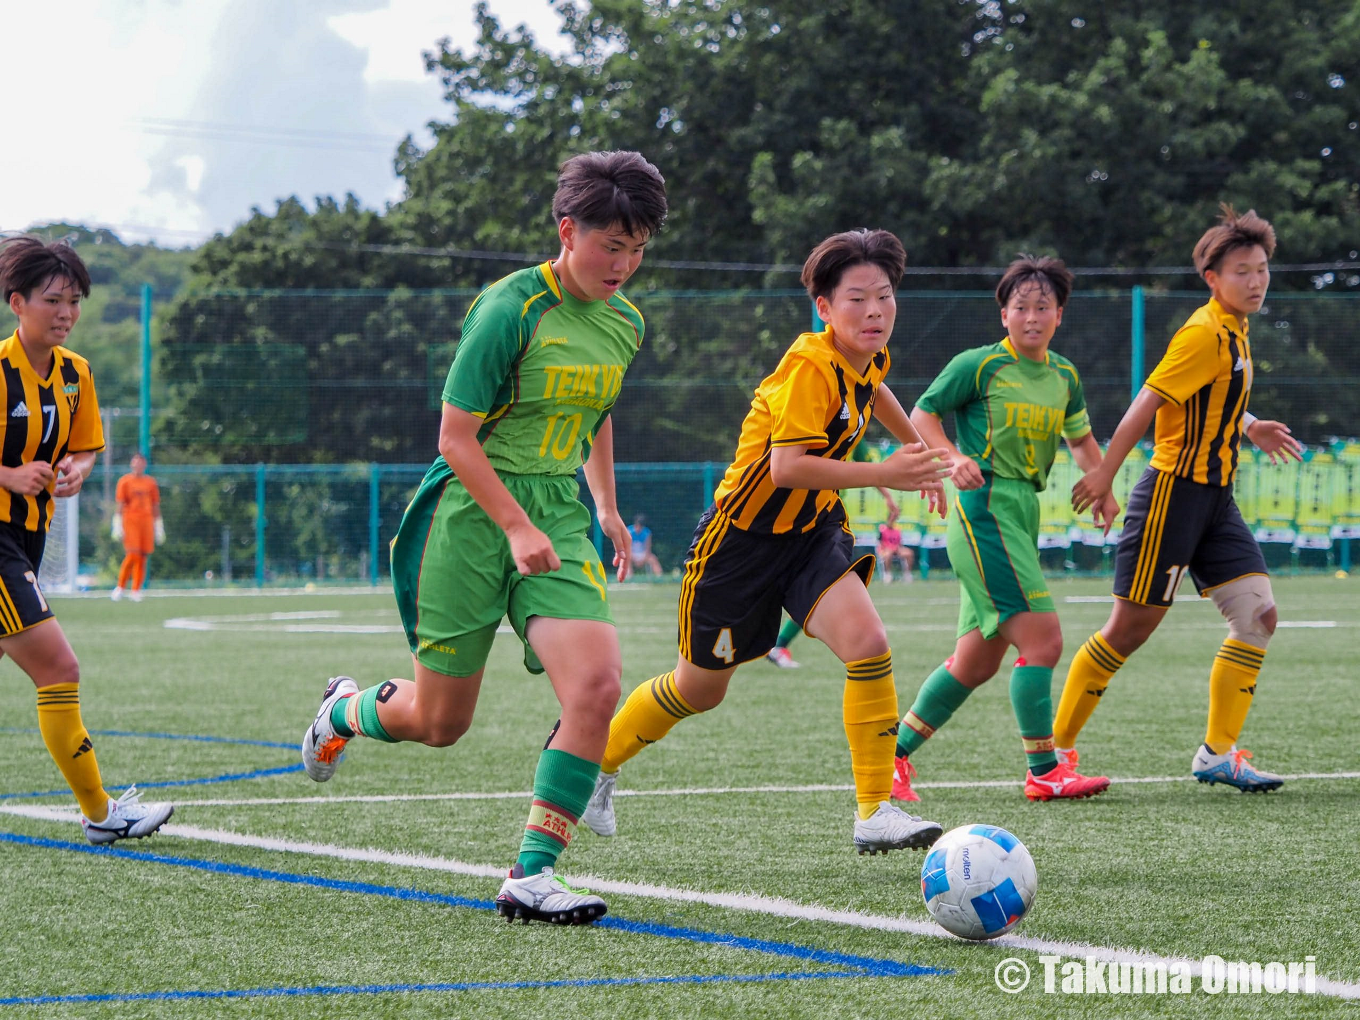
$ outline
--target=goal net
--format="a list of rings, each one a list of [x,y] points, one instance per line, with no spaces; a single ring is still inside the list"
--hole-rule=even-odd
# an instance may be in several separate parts
[[[79,571],[79,494],[71,497],[53,500],[53,518],[48,534],[42,563],[39,573],[39,582],[44,592],[69,593],[76,590]]]

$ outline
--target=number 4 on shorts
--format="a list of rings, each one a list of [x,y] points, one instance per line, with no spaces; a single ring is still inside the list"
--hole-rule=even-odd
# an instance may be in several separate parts
[[[730,628],[723,628],[720,632],[717,640],[712,650],[713,655],[729,664],[733,662],[735,654]]]

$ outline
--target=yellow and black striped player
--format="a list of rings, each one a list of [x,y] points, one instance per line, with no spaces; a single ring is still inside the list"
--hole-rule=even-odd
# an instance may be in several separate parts
[[[1276,245],[1272,226],[1253,211],[1239,215],[1225,205],[1222,222],[1205,233],[1194,250],[1195,264],[1211,289],[1211,297],[1178,332],[1116,430],[1101,466],[1074,486],[1074,505],[1080,510],[1107,491],[1120,465],[1155,417],[1155,450],[1148,468],[1132,490],[1116,555],[1115,606],[1109,621],[1080,648],[1071,665],[1053,729],[1058,748],[1069,749],[1103,695],[1111,677],[1159,625],[1187,573],[1200,593],[1216,602],[1230,629],[1211,670],[1209,716],[1205,739],[1192,764],[1192,774],[1202,782],[1228,784],[1246,792],[1278,789],[1283,779],[1249,764],[1250,752],[1236,749],[1277,616],[1265,560],[1232,495],[1243,435],[1272,457],[1299,456],[1302,449],[1282,423],[1256,419],[1247,412],[1253,378],[1248,316],[1261,309],[1269,282],[1269,259]]]
[[[878,485],[941,495],[942,451],[912,446],[879,463],[851,461],[872,415],[903,443],[920,443],[908,416],[882,381],[890,366],[887,344],[895,319],[895,288],[904,271],[905,254],[896,236],[882,230],[845,232],[826,239],[809,255],[801,276],[827,329],[801,335],[755,392],[732,463],[697,528],[685,562],[679,609],[679,658],[674,670],[649,680],[634,690],[613,720],[599,780],[582,820],[601,836],[616,832],[612,797],[620,765],[644,747],[663,738],[678,721],[719,705],[738,664],[765,656],[775,642],[784,609],[809,634],[825,642],[846,666],[843,711],[858,805],[852,841],[862,854],[931,844],[941,827],[907,814],[889,803],[897,722],[896,691],[886,633],[866,589],[874,568],[873,554],[857,557],[838,488]]]
[[[63,346],[80,316],[80,302],[91,290],[88,271],[72,247],[19,237],[0,246],[0,282],[6,302],[19,321],[15,332],[0,344],[0,593],[0,653],[10,658],[32,679],[36,687],[39,730],[45,744],[80,804],[86,837],[95,844],[151,834],[167,820],[173,810],[169,804],[143,805],[133,787],[115,802],[103,788],[92,741],[79,713],[78,662],[37,580],[55,499],[78,494],[105,442],[95,390],[88,362]]]

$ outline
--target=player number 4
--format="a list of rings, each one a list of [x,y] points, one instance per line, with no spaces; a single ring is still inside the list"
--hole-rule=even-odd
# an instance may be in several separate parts
[[[730,628],[723,628],[720,632],[717,640],[712,650],[714,656],[729,664],[733,662],[735,654]]]

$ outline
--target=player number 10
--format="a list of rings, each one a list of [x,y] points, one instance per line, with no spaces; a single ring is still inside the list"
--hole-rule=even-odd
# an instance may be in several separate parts
[[[540,457],[546,456],[550,449],[555,459],[563,460],[571,453],[582,424],[582,413],[567,415],[556,412],[548,418],[539,453]]]

